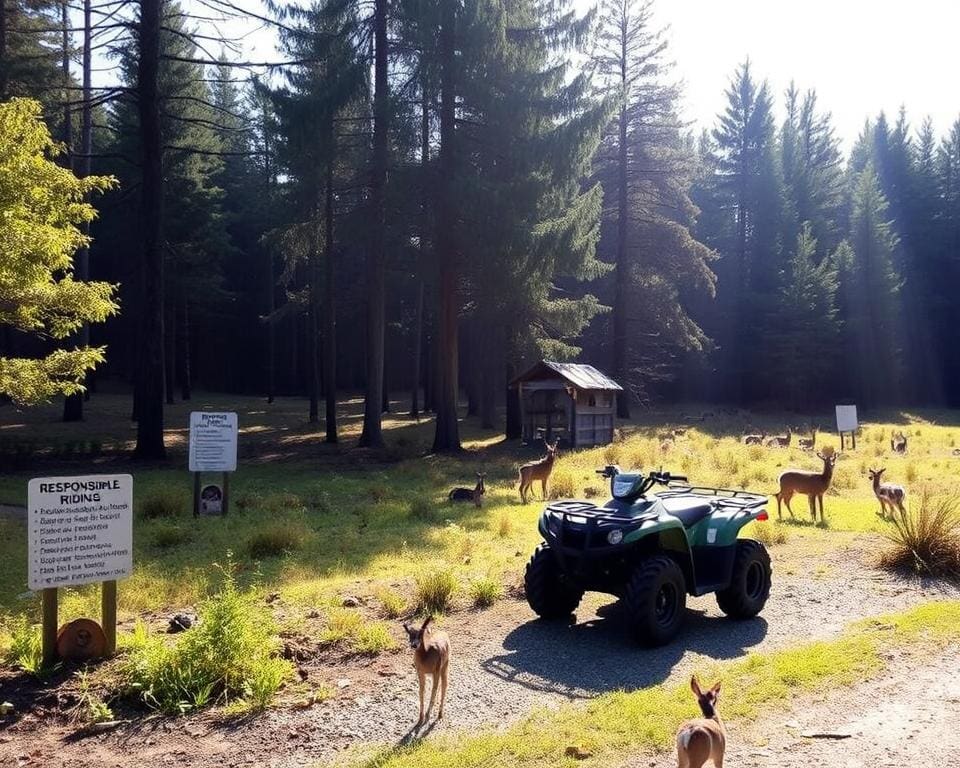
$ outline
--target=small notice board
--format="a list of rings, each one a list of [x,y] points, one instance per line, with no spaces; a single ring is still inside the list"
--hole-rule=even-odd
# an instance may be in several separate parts
[[[194,516],[205,514],[227,514],[229,497],[229,473],[237,470],[238,421],[236,412],[192,412],[190,416],[189,471],[194,473]],[[203,472],[222,472],[222,485],[201,487],[201,476]]]
[[[836,415],[837,427],[841,442],[841,451],[845,446],[845,438],[848,434],[852,443],[852,448],[856,449],[856,434],[859,428],[856,405],[836,405]]]

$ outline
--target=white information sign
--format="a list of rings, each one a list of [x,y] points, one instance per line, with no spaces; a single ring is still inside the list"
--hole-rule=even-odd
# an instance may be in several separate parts
[[[236,470],[237,462],[237,447],[238,421],[236,412],[192,412],[190,418],[189,472],[232,472]]]
[[[837,428],[839,433],[855,433],[858,429],[857,410],[856,405],[836,405],[836,414]]]
[[[28,486],[28,585],[31,590],[77,585],[120,579],[132,573],[132,517],[133,479],[130,474],[42,478],[30,479]]]

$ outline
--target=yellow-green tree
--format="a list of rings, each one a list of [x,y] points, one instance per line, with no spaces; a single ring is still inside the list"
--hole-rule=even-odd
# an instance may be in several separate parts
[[[42,120],[40,103],[29,99],[16,99],[0,104],[0,323],[48,341],[53,350],[38,358],[5,357],[0,350],[0,392],[21,404],[36,404],[59,394],[68,395],[82,390],[85,373],[104,360],[105,347],[55,348],[85,323],[100,323],[119,309],[114,300],[115,286],[101,282],[82,282],[73,278],[73,254],[90,241],[80,227],[94,218],[97,212],[87,201],[89,193],[106,190],[115,183],[112,178],[91,176],[81,179],[52,160],[61,152]]]

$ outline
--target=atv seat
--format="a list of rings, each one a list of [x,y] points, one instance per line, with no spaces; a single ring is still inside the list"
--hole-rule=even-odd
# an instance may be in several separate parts
[[[711,504],[698,499],[681,499],[664,499],[662,502],[667,512],[680,520],[685,528],[689,528],[697,524],[709,515],[713,508]]]

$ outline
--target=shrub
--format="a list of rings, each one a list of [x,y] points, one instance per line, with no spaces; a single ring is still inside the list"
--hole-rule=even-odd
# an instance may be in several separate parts
[[[492,605],[503,596],[503,588],[499,581],[488,577],[473,582],[470,586],[470,595],[473,605],[481,608],[488,607]]]
[[[425,571],[415,578],[416,613],[439,614],[446,612],[450,608],[453,596],[457,590],[459,585],[456,576],[448,569]]]
[[[787,530],[780,524],[771,522],[757,521],[747,530],[747,535],[759,541],[766,546],[771,546],[783,544],[788,540]]]
[[[387,625],[380,621],[363,624],[357,632],[353,644],[353,649],[356,653],[366,655],[374,655],[397,647],[397,642],[390,633]]]
[[[5,664],[19,668],[28,673],[38,675],[43,671],[42,648],[42,641],[39,629],[30,623],[26,617],[21,615],[13,619],[10,629],[10,644],[5,656]]]
[[[621,445],[615,442],[608,445],[604,448],[602,453],[605,464],[619,464],[623,455],[623,450]]]
[[[175,547],[188,542],[191,538],[191,530],[176,524],[164,522],[157,525],[152,532],[150,539],[152,546],[161,549],[167,549]]]
[[[402,615],[407,609],[407,601],[402,595],[388,588],[383,588],[377,592],[376,596],[382,606],[383,615],[388,618],[393,619],[397,618]]]
[[[512,533],[513,523],[510,515],[506,512],[501,512],[496,521],[496,532],[498,537],[502,538],[506,538]]]
[[[246,543],[245,548],[250,557],[257,559],[277,557],[289,552],[295,551],[303,545],[303,540],[307,533],[303,526],[294,524],[288,521],[279,521],[268,525],[251,536]]]
[[[183,492],[170,488],[163,488],[151,492],[140,502],[140,513],[143,518],[152,519],[176,517],[186,512],[189,505],[187,497]]]
[[[916,465],[913,461],[909,461],[907,465],[905,471],[905,476],[907,481],[911,483],[916,482],[918,475],[918,471]]]
[[[895,570],[906,570],[926,575],[948,577],[960,581],[960,496],[954,495],[933,497],[924,491],[915,510],[910,508],[904,514],[894,513],[893,528],[885,534],[892,544],[881,556],[880,562],[883,567]]]
[[[229,561],[222,571],[222,583],[218,590],[200,605],[198,612],[199,621],[180,635],[175,643],[169,644],[165,637],[151,634],[142,623],[138,623],[126,655],[122,657],[121,672],[127,690],[149,706],[167,713],[184,713],[217,702],[240,702],[251,708],[261,708],[267,705],[284,682],[291,677],[292,665],[278,656],[280,646],[272,616],[250,592],[242,592],[236,583],[233,562]]]
[[[549,498],[554,499],[569,498],[575,495],[575,485],[573,476],[568,470],[557,470],[553,472],[549,481]]]

